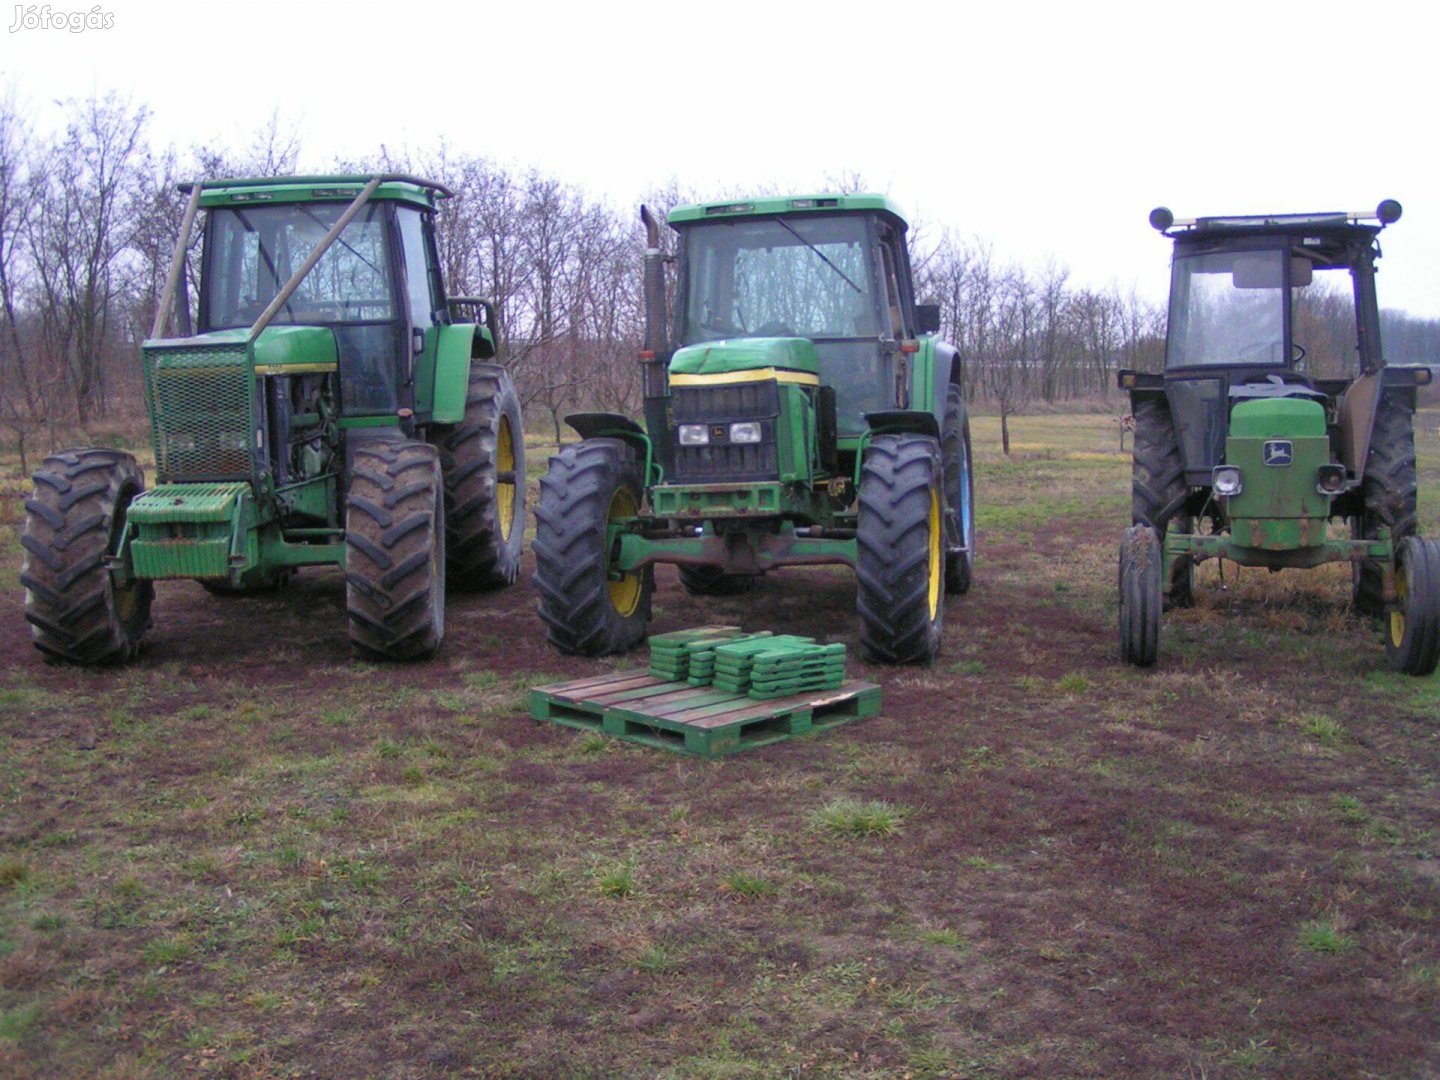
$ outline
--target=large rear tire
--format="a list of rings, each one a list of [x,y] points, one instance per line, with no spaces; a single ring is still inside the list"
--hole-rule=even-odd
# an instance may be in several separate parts
[[[464,419],[457,425],[436,425],[429,436],[439,451],[445,489],[446,540],[448,584],[455,588],[479,590],[500,588],[514,583],[518,575],[523,548],[526,488],[523,427],[519,400],[509,373],[497,365],[472,361]]]
[[[869,658],[886,663],[929,663],[938,652],[943,624],[945,585],[943,503],[944,477],[940,444],[932,437],[912,434],[878,435],[869,444],[862,468],[857,529],[857,605],[861,621],[861,646]]]
[[[1415,676],[1429,675],[1435,670],[1440,656],[1440,542],[1411,536],[1401,541],[1396,554],[1396,583],[1397,601],[1385,622],[1385,654],[1391,670]]]
[[[547,628],[547,639],[564,654],[596,656],[627,652],[644,639],[650,619],[654,572],[650,566],[626,575],[612,570],[616,545],[608,529],[613,521],[637,515],[644,499],[639,466],[633,448],[618,439],[594,438],[566,446],[550,460],[548,474],[541,479],[533,548],[536,558],[535,586],[539,594],[539,613]]]
[[[437,449],[426,443],[395,440],[363,444],[355,450],[346,509],[346,598],[350,639],[357,654],[369,659],[414,660],[429,658],[436,653],[444,637],[446,571],[443,480]]]
[[[1413,406],[1403,393],[1384,393],[1378,402],[1362,485],[1363,511],[1360,517],[1351,521],[1352,536],[1356,539],[1375,539],[1381,527],[1389,527],[1392,544],[1398,548],[1402,540],[1416,532],[1417,502],[1416,456],[1414,447]],[[1355,608],[1363,614],[1380,615],[1384,610],[1382,570],[1374,561],[1354,564],[1352,575],[1352,597]]]
[[[969,422],[960,386],[949,383],[941,445],[947,506],[957,514],[962,551],[945,554],[946,591],[953,596],[967,593],[972,583],[975,546],[974,517],[974,483]]]
[[[24,616],[31,625],[33,642],[49,661],[90,665],[121,663],[137,656],[149,625],[154,583],[137,579],[119,588],[104,561],[121,538],[129,504],[144,490],[143,474],[132,455],[107,449],[74,449],[48,456],[34,475],[32,496],[26,501],[26,524],[20,541],[24,552],[20,580],[26,591]]]
[[[1178,533],[1191,533],[1195,523],[1192,517],[1181,512],[1190,491],[1185,479],[1183,457],[1168,402],[1164,398],[1148,397],[1135,402],[1132,474],[1132,524],[1148,526],[1156,530],[1162,540],[1172,525]],[[1174,559],[1165,588],[1165,606],[1188,607],[1193,604],[1193,560],[1186,554]]]
[[[1136,524],[1127,530],[1120,546],[1118,574],[1119,602],[1119,645],[1122,662],[1147,668],[1157,661],[1162,608],[1163,544],[1159,534],[1152,527]]]

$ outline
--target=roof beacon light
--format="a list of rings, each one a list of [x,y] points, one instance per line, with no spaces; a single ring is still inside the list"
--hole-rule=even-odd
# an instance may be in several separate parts
[[[1400,203],[1393,199],[1385,199],[1379,203],[1376,212],[1377,219],[1384,225],[1391,225],[1400,219],[1403,209]]]
[[[1149,224],[1158,231],[1163,232],[1174,224],[1174,215],[1168,208],[1161,206],[1152,210],[1149,215]]]

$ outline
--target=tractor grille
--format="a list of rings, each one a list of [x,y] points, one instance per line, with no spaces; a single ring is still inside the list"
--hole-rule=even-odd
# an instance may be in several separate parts
[[[184,342],[173,345],[150,346],[144,349],[145,380],[159,482],[245,480],[251,477],[256,427],[252,410],[252,382],[245,345],[230,343],[212,345]]]
[[[776,424],[779,412],[778,386],[774,381],[701,387],[676,387],[673,391],[672,409],[675,423],[705,423],[711,427],[711,444],[703,446],[681,446],[675,437],[674,481],[678,483],[714,483],[770,481],[779,479],[776,434]],[[731,421],[756,420],[761,422],[762,442],[738,444],[728,442],[728,426]]]

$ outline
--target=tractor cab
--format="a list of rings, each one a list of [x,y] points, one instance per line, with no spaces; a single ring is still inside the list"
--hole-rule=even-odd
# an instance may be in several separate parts
[[[905,388],[895,385],[904,343],[939,329],[936,309],[914,304],[909,257],[904,240],[907,224],[887,198],[870,195],[831,195],[681,207],[670,215],[670,224],[680,233],[677,316],[680,347],[761,338],[803,339],[812,345],[821,384],[833,389],[837,432],[840,437],[858,437],[867,429],[866,414],[907,407]]]
[[[449,322],[434,241],[432,219],[436,201],[449,193],[438,186],[393,182],[383,186],[346,225],[334,243],[323,244],[355,195],[353,187],[335,190],[292,182],[282,184],[254,182],[206,191],[200,205],[207,210],[199,316],[200,333],[251,327],[279,296],[293,276],[313,258],[317,259],[292,293],[283,299],[268,322],[271,327],[298,325],[324,328],[334,337],[343,410],[347,416],[396,416],[402,408],[416,411],[415,371],[434,350],[438,325]]]
[[[1388,199],[1374,215],[1334,213],[1200,218],[1178,223],[1164,207],[1152,212],[1151,223],[1174,242],[1164,382],[1164,390],[1178,428],[1187,478],[1191,484],[1205,484],[1223,457],[1233,407],[1239,402],[1261,398],[1290,397],[1320,402],[1333,424],[1345,392],[1360,376],[1372,376],[1383,368],[1374,278],[1380,228],[1400,218],[1400,205]]]

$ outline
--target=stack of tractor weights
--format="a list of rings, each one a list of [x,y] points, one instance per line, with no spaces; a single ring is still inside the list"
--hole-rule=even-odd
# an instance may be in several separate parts
[[[761,631],[748,634],[733,626],[713,626],[673,632],[651,638],[650,676],[669,682],[683,682],[692,687],[714,686],[718,690],[759,700],[769,700],[812,691],[838,689],[845,680],[846,649],[843,644],[820,645],[812,638]]]

